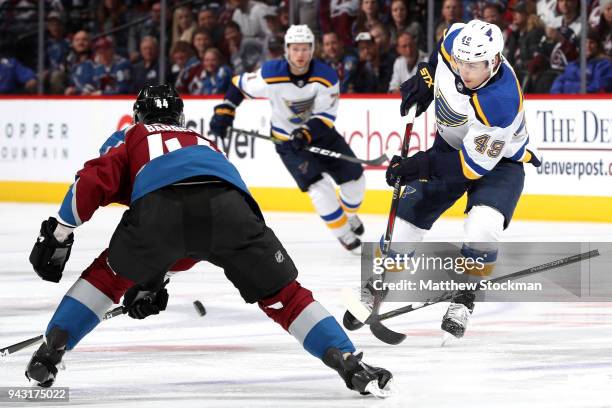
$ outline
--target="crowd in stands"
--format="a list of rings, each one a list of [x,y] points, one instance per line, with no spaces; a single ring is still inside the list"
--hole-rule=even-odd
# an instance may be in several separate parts
[[[161,70],[182,94],[207,95],[224,94],[234,75],[256,70],[264,61],[284,57],[283,37],[292,14],[300,24],[306,24],[317,34],[316,56],[331,65],[339,73],[341,93],[397,93],[401,83],[415,74],[418,62],[427,60],[427,0],[297,0],[295,9],[289,10],[287,0],[266,0],[168,1],[167,24],[164,46],[167,66],[160,67],[160,24],[162,16],[160,3],[146,0],[46,0],[43,76],[37,76],[37,0],[0,0],[0,94],[35,93],[40,82],[46,94],[95,95],[134,94],[144,85],[159,83]],[[478,18],[499,26],[506,39],[505,57],[514,68],[525,93],[578,93],[580,89],[579,50],[581,35],[587,38],[587,93],[612,92],[612,0],[588,0],[588,27],[581,26],[580,0],[435,0],[435,42],[439,40],[452,24]]]

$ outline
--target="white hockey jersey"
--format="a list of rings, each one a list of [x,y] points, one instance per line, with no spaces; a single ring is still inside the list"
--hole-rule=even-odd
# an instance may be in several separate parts
[[[458,23],[452,25],[445,34],[438,53],[438,62],[435,73],[434,97],[437,133],[450,145],[460,151],[461,165],[465,177],[469,179],[478,179],[494,168],[503,157],[517,161],[528,162],[531,158],[531,153],[526,150],[529,138],[526,130],[521,87],[511,66],[504,59],[495,77],[482,88],[474,91],[465,88],[457,72],[455,64],[451,57],[454,40],[466,24]]]
[[[326,64],[317,60],[313,60],[310,75],[295,83],[291,81],[288,63],[285,59],[266,61],[256,73],[246,73],[233,77],[233,83],[247,98],[269,98],[272,107],[271,124],[272,135],[281,140],[288,140],[292,131],[313,118],[318,118],[330,128],[334,126],[338,107],[339,93],[339,82],[336,72]]]

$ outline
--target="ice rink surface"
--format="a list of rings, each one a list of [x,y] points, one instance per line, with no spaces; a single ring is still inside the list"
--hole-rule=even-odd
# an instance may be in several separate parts
[[[60,372],[56,385],[70,387],[70,405],[105,407],[222,407],[530,407],[612,407],[612,303],[498,303],[478,304],[465,337],[440,347],[442,336],[439,326],[447,305],[437,305],[389,321],[389,326],[409,335],[403,344],[394,347],[379,342],[365,329],[349,334],[358,348],[364,349],[364,361],[392,370],[399,393],[386,401],[362,396],[348,390],[337,375],[303,350],[294,339],[264,315],[255,305],[246,305],[218,268],[202,263],[190,271],[176,275],[169,286],[169,308],[159,316],[138,321],[122,316],[103,322],[64,358],[67,369]],[[56,205],[0,204],[0,346],[4,347],[41,333],[66,290],[107,244],[123,209],[117,206],[101,210],[76,233],[74,249],[60,284],[41,281],[34,273],[27,259],[42,220],[56,211]],[[299,281],[340,320],[344,311],[338,296],[342,287],[359,285],[359,258],[344,251],[315,214],[271,213],[265,215],[300,270]],[[514,221],[503,237],[508,241],[612,241],[612,225]],[[23,372],[34,348],[0,359],[0,386],[27,386]],[[462,241],[462,221],[443,219],[433,229],[428,239]],[[386,216],[364,216],[366,239],[377,240],[384,231]],[[207,316],[199,317],[192,304],[197,298],[206,306]],[[1,406],[27,407],[26,403],[0,403]]]

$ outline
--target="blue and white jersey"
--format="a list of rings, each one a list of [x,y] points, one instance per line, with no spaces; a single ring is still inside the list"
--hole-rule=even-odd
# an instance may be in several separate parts
[[[451,56],[454,39],[460,34],[465,24],[458,23],[452,25],[445,34],[438,52],[438,62],[435,73],[434,93],[436,125],[438,133],[448,144],[459,150],[464,176],[469,179],[476,179],[486,174],[504,157],[517,161],[528,162],[531,158],[531,153],[526,150],[529,138],[526,130],[521,87],[511,66],[503,59],[497,74],[483,87],[474,91],[466,90],[460,78],[456,65]]]
[[[266,61],[256,73],[246,73],[233,77],[233,83],[246,97],[253,98],[261,97],[270,99],[272,109],[271,126],[273,136],[281,140],[288,140],[292,131],[301,126],[310,119],[317,118],[332,129],[337,114],[339,95],[339,81],[336,72],[329,66],[321,61],[313,60],[311,64],[310,73],[295,83],[291,80],[288,62],[283,59]]]

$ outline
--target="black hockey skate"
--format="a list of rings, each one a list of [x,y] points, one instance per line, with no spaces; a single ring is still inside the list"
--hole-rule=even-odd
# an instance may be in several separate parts
[[[352,253],[358,255],[360,254],[361,246],[361,241],[353,231],[349,230],[346,234],[338,238],[343,247]]]
[[[353,231],[356,235],[361,236],[364,234],[364,228],[363,224],[360,219],[357,215],[353,215],[348,217],[348,221],[350,226],[351,231]]]
[[[46,388],[52,386],[57,375],[58,370],[56,366],[60,363],[65,352],[65,348],[68,340],[68,332],[55,326],[46,337],[45,341],[41,344],[39,348],[33,355],[26,369],[25,376],[31,381],[36,381],[38,386]]]
[[[453,298],[443,319],[441,326],[442,329],[457,338],[463,337],[470,317],[474,309],[474,303],[475,295],[471,292],[463,292]]]
[[[336,370],[345,382],[346,386],[350,389],[358,392],[363,395],[371,394],[379,398],[385,398],[393,394],[392,374],[386,369],[370,366],[361,361],[363,353],[351,354],[345,358],[340,350],[336,348],[329,348],[323,357],[323,361],[327,366]]]

